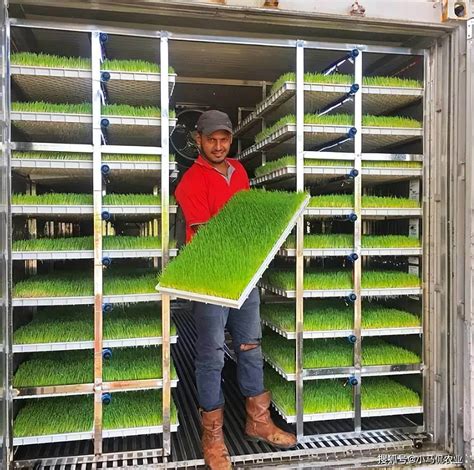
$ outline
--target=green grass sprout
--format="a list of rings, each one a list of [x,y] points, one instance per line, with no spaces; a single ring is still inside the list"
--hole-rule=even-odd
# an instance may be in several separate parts
[[[417,80],[400,78],[398,77],[376,76],[372,77],[363,77],[363,86],[388,87],[419,88],[423,87],[422,82]],[[335,73],[336,74],[325,75],[318,73],[308,72],[304,74],[304,83],[331,84],[338,84],[349,85],[354,82],[354,78],[352,75]],[[296,82],[296,72],[287,72],[279,77],[273,84],[270,93],[274,93],[287,82]]]
[[[265,175],[277,170],[287,167],[292,167],[296,166],[296,157],[293,155],[286,155],[276,160],[271,161],[255,169],[255,176],[257,177]],[[367,160],[362,162],[362,168],[377,168],[381,167],[398,168],[422,168],[422,162],[414,161],[371,161]],[[353,166],[353,162],[346,160],[307,159],[304,159],[304,167],[348,167]]]
[[[416,200],[402,197],[382,196],[376,196],[362,195],[362,208],[420,208],[420,202]],[[336,207],[353,208],[353,195],[349,194],[329,194],[310,197],[309,207],[317,207],[332,208]]]
[[[13,297],[18,298],[27,298],[83,296],[93,296],[93,280],[90,274],[74,271],[58,271],[53,273],[36,275],[16,283],[13,289]],[[150,270],[135,270],[132,274],[112,269],[104,274],[104,295],[118,295],[156,293],[155,286],[157,282],[157,272]]]
[[[91,70],[91,61],[89,58],[75,57],[68,57],[41,53],[22,52],[11,54],[11,65],[17,65],[56,68],[80,69]],[[102,62],[102,70],[113,71],[135,72],[160,73],[160,66],[152,62],[141,60],[133,60],[107,59]],[[174,69],[169,66],[169,73],[174,73]]]
[[[13,377],[13,386],[19,388],[94,383],[94,358],[92,350],[78,350],[76,351],[69,351],[67,355],[57,352],[36,353],[30,356],[25,362],[21,363]],[[151,347],[123,348],[114,348],[112,358],[103,360],[103,380],[109,382],[154,379],[162,378],[162,362],[161,347],[153,346]],[[176,379],[176,372],[172,366],[172,378]]]
[[[364,115],[362,118],[362,123],[364,127],[404,128],[422,128],[422,123],[414,119],[398,116],[382,116]],[[306,114],[304,117],[304,124],[323,125],[346,126],[352,126],[354,122],[354,117],[348,114],[321,115],[313,114]],[[283,117],[273,124],[255,136],[255,142],[257,143],[265,139],[284,126],[296,123],[296,116],[291,114]]]
[[[303,327],[305,331],[349,330],[353,328],[354,312],[352,306],[347,306],[339,300],[325,299],[312,299],[304,301],[304,322]],[[415,327],[421,326],[421,318],[413,313],[371,302],[364,302],[362,308],[362,328],[369,329]],[[261,304],[261,317],[284,332],[296,332],[295,316],[296,308],[294,303]]]
[[[401,235],[362,235],[362,248],[417,248],[421,247],[421,242],[419,238]],[[309,249],[334,249],[345,248],[349,249],[353,248],[353,235],[349,234],[334,234],[313,234],[305,235],[304,240],[304,248]],[[289,236],[283,247],[290,249],[296,249],[296,240],[294,236]]]
[[[166,268],[160,280],[161,286],[228,298],[237,299],[250,281],[306,196],[302,193],[268,192],[261,190],[241,191],[235,195],[219,213],[200,229],[193,239]],[[232,244],[227,243],[231,238]]]
[[[368,377],[362,379],[361,388],[362,410],[410,407],[418,407],[422,403],[420,395],[413,390],[394,379],[386,377]],[[352,389],[346,385],[345,380],[315,380],[305,383],[303,390],[304,414],[310,414],[344,412],[353,410]],[[295,390],[295,385],[285,380],[269,367],[265,367],[265,382],[266,388],[272,391],[273,402],[287,415],[292,416],[296,415]]]
[[[81,103],[77,104],[63,103],[57,104],[39,101],[35,102],[12,102],[12,112],[56,113],[69,114],[81,114],[92,115],[92,105],[89,103]],[[101,111],[103,116],[146,117],[153,117],[158,118],[162,115],[159,107],[149,106],[134,106],[122,104],[110,104],[102,107]],[[169,114],[171,118],[175,117],[175,113],[172,109]]]
[[[13,241],[12,248],[12,252],[35,251],[70,251],[93,250],[93,236],[86,236],[84,237],[52,238],[44,238]],[[131,236],[103,236],[103,250],[122,250],[161,249],[161,238],[150,236],[145,237]],[[175,240],[170,240],[170,248],[175,248],[176,244]]]
[[[421,280],[417,275],[395,270],[380,271],[376,270],[364,270],[362,274],[362,288],[412,288],[421,286]],[[323,271],[309,271],[304,273],[304,290],[352,289],[352,271],[345,271],[329,270],[327,269]],[[269,285],[285,290],[294,290],[296,284],[294,271],[289,270],[268,269],[263,277]]]
[[[15,330],[13,336],[13,344],[32,344],[66,342],[92,341],[94,337],[93,307],[72,306],[70,307],[40,308],[33,316],[31,321]],[[110,315],[104,316],[103,334],[105,340],[154,337],[161,337],[162,333],[161,312],[161,305],[155,302],[126,305],[116,305]],[[176,335],[176,328],[173,322],[171,328],[171,335]]]

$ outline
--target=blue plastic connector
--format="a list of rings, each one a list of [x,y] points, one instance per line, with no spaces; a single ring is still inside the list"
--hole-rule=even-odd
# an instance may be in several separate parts
[[[99,34],[99,38],[101,43],[103,43],[107,42],[108,38],[108,34],[103,32]]]
[[[351,222],[355,222],[358,218],[356,214],[355,213],[351,213],[347,215],[347,220]]]
[[[348,336],[347,339],[349,343],[354,344],[357,342],[357,338],[356,335],[352,334]]]
[[[101,81],[104,82],[108,82],[110,80],[111,76],[109,72],[105,71],[101,73]]]
[[[104,176],[109,175],[111,170],[109,165],[107,164],[102,164],[101,167],[101,172]]]
[[[112,263],[112,259],[109,257],[103,257],[102,260],[102,265],[106,267],[110,266]]]
[[[108,118],[102,118],[101,121],[101,127],[106,128],[110,125],[110,122]]]
[[[109,405],[111,403],[112,399],[112,395],[109,393],[103,393],[102,396],[102,403],[106,405]]]
[[[112,350],[108,348],[104,348],[102,352],[102,356],[104,360],[109,360],[111,359],[113,354],[112,355]]]
[[[102,220],[108,221],[109,219],[110,221],[111,216],[110,212],[106,211],[105,209],[103,212],[102,210],[101,216]]]
[[[354,293],[352,293],[350,294],[346,297],[346,300],[349,302],[355,302],[357,299],[357,295]]]
[[[105,313],[103,314],[112,312],[113,308],[113,304],[108,303],[104,303],[102,307],[102,312]]]

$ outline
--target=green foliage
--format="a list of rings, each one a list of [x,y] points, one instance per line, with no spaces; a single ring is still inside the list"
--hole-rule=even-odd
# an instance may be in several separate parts
[[[40,308],[34,315],[30,322],[18,328],[13,335],[13,344],[28,344],[85,341],[92,341],[94,337],[93,307],[72,306],[70,307]],[[160,303],[142,303],[127,305],[115,305],[112,312],[104,316],[103,335],[105,340],[153,337],[160,337],[162,333],[161,312]],[[171,327],[171,335],[176,335],[176,327],[172,322]]]
[[[92,396],[70,396],[66,397],[59,397],[25,400],[14,421],[14,437],[20,437],[92,431],[93,425],[94,405]],[[162,394],[160,390],[148,390],[144,391],[122,392],[113,394],[111,403],[103,407],[103,417],[104,429],[122,429],[136,427],[158,426],[162,424]],[[177,423],[177,409],[172,401],[171,412],[171,423]]]
[[[67,57],[49,54],[25,52],[11,54],[11,61],[12,65],[32,66],[54,68],[84,69],[91,70],[91,61],[89,58],[75,57]],[[128,60],[106,59],[102,64],[102,70],[113,71],[137,72],[160,73],[160,68],[158,64],[142,60]],[[169,66],[169,73],[174,73],[174,69]]]
[[[353,235],[349,234],[320,234],[306,235],[305,233],[304,240],[304,248],[321,249],[349,248],[353,248]],[[296,239],[294,235],[291,235],[285,242],[284,247],[290,249],[296,248]]]
[[[326,270],[323,272],[304,272],[304,290],[311,290],[344,289],[352,289],[352,272],[348,270],[344,271]],[[265,281],[272,286],[280,288],[284,290],[294,290],[296,285],[295,276],[295,272],[291,270],[286,270],[268,269],[264,275]]]
[[[398,116],[382,116],[364,115],[362,118],[362,125],[366,127],[401,128],[422,128],[422,123],[414,119]],[[348,126],[354,126],[354,116],[347,114],[328,114],[324,115],[312,114],[306,114],[304,117],[304,124],[321,125]],[[257,143],[263,140],[281,128],[287,125],[296,123],[296,116],[292,114],[283,117],[273,124],[255,136],[255,142]]]
[[[400,197],[376,196],[369,196],[365,195],[367,196],[362,196],[362,207],[367,208],[420,208],[420,203],[418,200]]]
[[[353,346],[345,339],[336,339],[313,339],[304,340],[303,353],[303,368],[309,369],[353,366]],[[422,361],[417,354],[400,346],[388,342],[378,338],[364,338],[362,344],[362,366],[417,364]],[[262,348],[266,356],[287,373],[295,373],[295,340],[288,340],[266,328],[262,343]]]
[[[92,350],[78,350],[76,351],[69,351],[65,354],[58,352],[37,353],[32,355],[19,366],[13,378],[13,386],[17,388],[94,383],[94,355]],[[150,347],[124,348],[114,348],[112,358],[103,360],[103,381],[114,381],[141,380],[162,378],[162,364],[161,347]],[[173,367],[173,379],[176,375]]]
[[[11,64],[14,65],[58,68],[81,69],[91,70],[91,61],[89,58],[75,57],[67,57],[49,54],[27,52],[11,53]]]
[[[93,250],[93,236],[86,236],[84,237],[52,238],[46,238],[22,240],[14,241],[12,245],[12,251],[16,252],[29,251],[68,251]],[[122,250],[161,249],[161,238],[150,236],[143,237],[118,235],[116,236],[103,236],[103,250]],[[176,247],[176,241],[170,240],[170,248]]]
[[[57,104],[38,101],[39,102],[12,102],[12,111],[17,112],[55,113],[72,114],[92,114],[92,105],[89,103],[80,103],[78,104],[64,103]],[[158,107],[148,106],[134,106],[122,104],[111,104],[102,106],[101,111],[102,115],[109,116],[144,117],[161,117],[161,112]],[[175,113],[172,109],[169,114],[171,118],[175,117]]]
[[[354,312],[352,306],[345,305],[341,300],[323,299],[304,300],[304,331],[345,330],[353,329]],[[371,302],[363,302],[362,313],[362,329],[416,327],[421,325],[421,318],[413,313]],[[261,317],[285,332],[296,332],[295,319],[295,303],[290,303],[261,304]]]
[[[296,166],[296,157],[293,155],[286,155],[276,160],[267,162],[266,164],[256,168],[255,173],[256,178],[270,173],[276,170],[292,166]],[[422,168],[422,162],[414,161],[362,161],[362,168],[377,168],[381,167],[398,168]],[[353,166],[353,162],[349,160],[337,160],[315,159],[304,159],[304,167],[348,167]]]
[[[216,216],[200,229],[193,239],[166,268],[160,280],[161,286],[228,298],[237,300],[305,198],[305,193],[266,192],[259,189],[237,193]]]
[[[46,152],[24,152],[12,151],[12,159],[29,159],[74,160],[92,161],[92,153]],[[102,154],[102,158],[103,162],[118,161],[128,161],[132,162],[139,161],[161,161],[161,155],[150,155],[142,154],[144,155],[126,154]],[[170,155],[168,160],[174,161],[176,156]]]
[[[362,235],[362,248],[417,248],[421,247],[421,240],[415,237],[399,235]],[[304,236],[304,248],[311,249],[326,249],[346,248],[351,249],[353,246],[353,235],[349,234],[312,234]],[[290,249],[296,247],[296,241],[294,236],[290,236],[285,242],[284,247]]]
[[[361,387],[362,409],[378,409],[421,406],[421,397],[416,392],[394,379],[386,377],[368,377],[362,379]],[[340,412],[353,410],[352,388],[346,384],[344,380],[314,380],[305,382],[303,390],[304,414],[310,414]],[[273,400],[286,415],[291,416],[296,415],[295,392],[295,387],[294,383],[286,381],[267,366],[265,372],[265,380],[266,388],[272,391]]]
[[[416,200],[402,197],[382,196],[374,196],[362,195],[362,208],[420,208],[420,203]],[[326,208],[333,207],[353,208],[353,194],[328,194],[326,195],[312,196],[308,206],[312,207],[322,207]]]
[[[89,103],[79,103],[75,104],[69,103],[62,103],[60,104],[39,101],[35,102],[12,102],[12,112],[24,112],[47,113],[81,114],[92,114],[92,105]]]
[[[367,86],[388,87],[419,88],[423,87],[421,81],[396,77],[375,76],[373,77],[363,77],[363,85]],[[304,74],[304,82],[307,83],[330,84],[339,84],[348,85],[354,83],[354,76],[347,74],[341,74],[337,73],[328,75],[324,75],[320,73],[314,73],[308,72]],[[272,94],[281,87],[285,82],[296,82],[296,74],[293,72],[288,72],[279,77],[273,84],[271,91]]]
[[[303,367],[305,369],[339,367],[349,367],[353,365],[353,346],[345,339],[322,339],[320,340],[304,340]],[[295,342],[292,340],[288,340],[270,331],[267,327],[262,339],[262,349],[265,355],[269,358],[284,371],[287,373],[295,373]]]
[[[104,429],[119,429],[141,427],[158,426],[162,424],[162,392],[159,390],[149,390],[145,391],[124,392],[112,394],[112,402],[108,405],[103,407],[103,419]],[[171,404],[171,423],[177,423],[177,411],[173,401]]]
[[[364,270],[362,273],[362,288],[398,288],[421,287],[421,279],[416,275],[400,271],[392,270],[378,271],[380,270]],[[324,271],[308,271],[304,273],[304,290],[352,289],[352,270],[341,271],[324,269]],[[269,285],[285,290],[295,290],[295,272],[292,270],[284,270],[270,269],[265,272],[264,278]]]
[[[78,296],[93,296],[93,283],[92,274],[74,271],[58,271],[44,275],[35,275],[16,283],[13,289],[13,296],[14,298]],[[145,270],[141,271],[137,270],[131,273],[111,269],[110,272],[106,271],[104,278],[104,295],[118,295],[155,293],[155,287],[157,280],[157,272]]]
[[[75,432],[83,432],[92,431],[94,412],[93,396],[71,396],[69,397],[58,397],[50,398],[25,400],[14,421],[13,430],[14,437],[36,436],[54,434],[63,434]]]
[[[12,204],[17,205],[93,205],[93,194],[65,193],[45,193],[40,195],[18,194],[13,194],[12,199]],[[103,204],[108,206],[121,205],[128,205],[133,206],[148,205],[157,206],[161,205],[161,196],[150,194],[120,194],[113,193],[103,196]],[[174,198],[170,198],[170,203],[174,204]]]
[[[340,380],[314,380],[305,382],[303,389],[303,393],[304,413],[309,414],[349,411],[353,410],[352,390],[350,386],[344,386],[344,381]],[[272,398],[275,403],[283,412],[289,416],[293,416],[296,414],[295,393],[295,388],[294,383],[285,381],[281,376],[266,366],[265,369],[265,384],[266,388],[272,391]]]

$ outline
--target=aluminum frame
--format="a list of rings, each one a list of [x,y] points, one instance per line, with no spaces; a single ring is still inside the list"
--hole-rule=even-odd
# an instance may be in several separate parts
[[[1,257],[0,264],[0,328],[1,340],[0,363],[0,383],[2,392],[0,398],[0,467],[7,468],[12,458],[11,450],[12,444],[11,430],[12,414],[12,401],[9,395],[9,385],[11,365],[11,356],[10,351],[11,339],[10,326],[12,311],[11,302],[11,234],[10,193],[10,142],[11,138],[10,121],[10,75],[9,70],[10,34],[8,12],[7,8],[8,4],[7,0],[3,0],[0,4],[0,110],[1,117],[0,124],[1,145],[0,150],[0,253]]]

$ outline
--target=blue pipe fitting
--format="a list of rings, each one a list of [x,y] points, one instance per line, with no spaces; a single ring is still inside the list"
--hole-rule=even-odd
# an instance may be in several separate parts
[[[110,221],[111,216],[110,212],[106,211],[105,209],[103,212],[102,210],[101,216],[102,220],[108,221],[109,219]]]
[[[112,355],[112,350],[109,348],[104,348],[102,352],[102,356],[104,360],[109,360],[111,359],[113,354]]]
[[[104,82],[108,82],[110,80],[111,76],[109,72],[107,71],[103,71],[105,72],[101,72],[101,81]]]
[[[106,405],[109,405],[111,403],[112,399],[112,395],[109,393],[103,393],[102,396],[102,403]]]
[[[348,336],[347,339],[349,343],[354,344],[357,342],[357,338],[356,335],[352,334]]]
[[[105,313],[103,314],[112,312],[113,308],[113,304],[108,303],[104,303],[102,307],[102,312]]]
[[[351,222],[353,222],[357,221],[358,218],[356,214],[355,213],[351,213],[347,215],[347,220]]]
[[[359,175],[359,171],[358,170],[354,168],[353,170],[352,168],[348,174],[348,177],[352,179],[357,177]]]
[[[352,376],[348,378],[348,382],[351,386],[355,386],[358,385],[359,381],[358,380],[355,376]]]
[[[350,138],[354,138],[357,133],[357,129],[355,127],[351,127],[348,131],[347,133],[347,137]]]
[[[107,164],[102,164],[101,167],[101,173],[105,176],[109,175],[111,170],[109,165]]]
[[[360,52],[358,49],[354,49],[349,53],[351,54],[349,54],[351,58],[355,58],[359,56]]]
[[[102,265],[106,267],[110,266],[112,263],[112,259],[109,257],[103,257],[102,260]]]
[[[107,42],[108,38],[108,34],[103,32],[102,31],[99,35],[100,42],[103,43]]]
[[[352,294],[349,294],[346,298],[348,302],[355,302],[357,299],[357,295],[354,293],[350,293]]]
[[[101,127],[105,128],[109,127],[110,123],[109,119],[107,118],[102,118],[101,121]]]
[[[352,253],[348,255],[347,258],[348,261],[353,262],[357,261],[359,257],[357,253]]]
[[[349,94],[352,95],[356,94],[359,90],[360,88],[359,84],[355,83],[353,83],[350,88]]]

